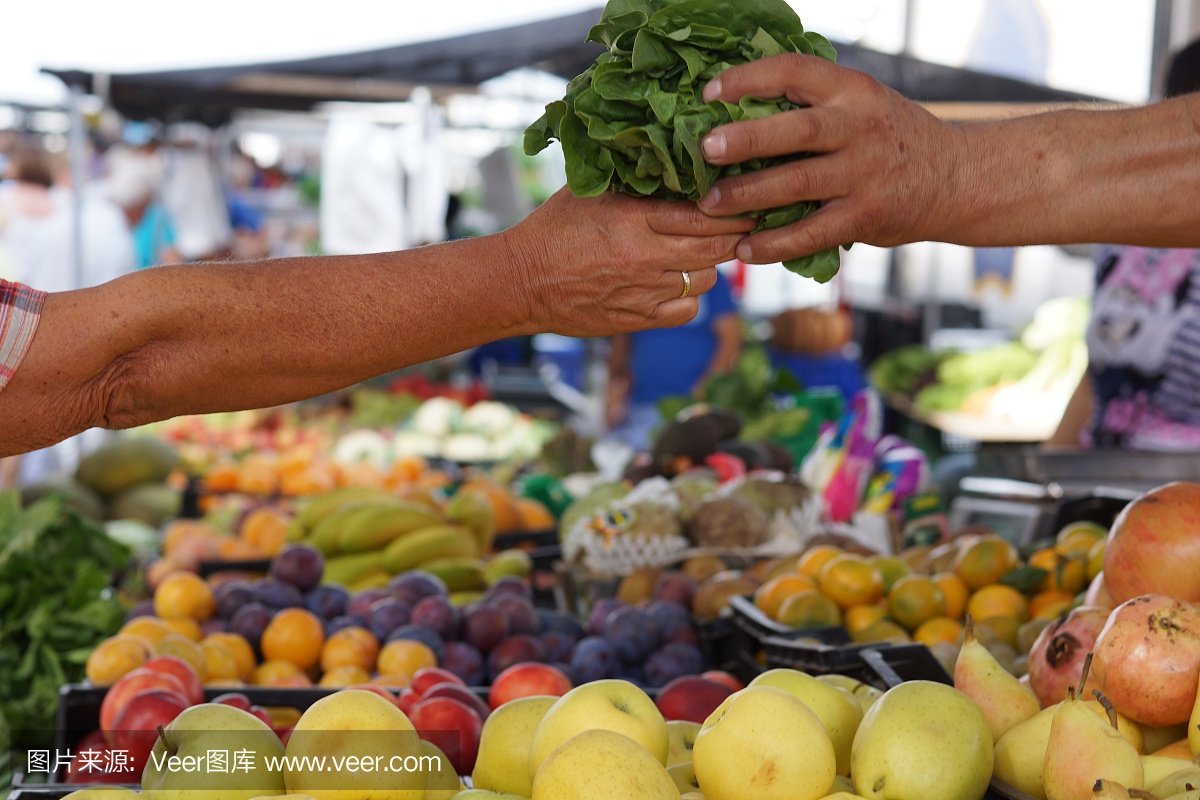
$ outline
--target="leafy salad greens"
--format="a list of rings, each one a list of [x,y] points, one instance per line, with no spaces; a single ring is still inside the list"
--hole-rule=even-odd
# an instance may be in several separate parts
[[[788,51],[836,60],[836,52],[825,36],[805,31],[798,16],[784,0],[609,0],[598,25],[593,27],[587,38],[608,48],[591,67],[569,83],[565,97],[548,105],[544,114],[525,131],[524,151],[532,157],[557,139],[563,146],[568,186],[577,197],[597,196],[610,189],[638,196],[699,200],[719,178],[760,170],[800,158],[805,154],[757,159],[721,167],[708,164],[701,154],[701,140],[712,128],[734,121],[757,119],[799,107],[785,99],[744,98],[736,104],[719,101],[704,104],[701,95],[705,83],[727,68]],[[832,279],[840,265],[839,250],[835,248],[784,263],[789,270],[823,283]],[[758,212],[759,230],[785,226],[803,219],[820,207],[814,202],[803,202]]]

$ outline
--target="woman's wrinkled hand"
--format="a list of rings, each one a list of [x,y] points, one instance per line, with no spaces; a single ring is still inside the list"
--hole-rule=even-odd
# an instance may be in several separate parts
[[[614,193],[583,199],[574,197],[564,188],[506,234],[517,274],[513,277],[525,296],[531,322],[539,329],[577,337],[603,336],[644,329],[676,326],[690,321],[698,312],[698,297],[712,288],[716,280],[715,264],[732,259],[738,242],[756,225],[752,220],[712,217],[701,212],[694,203],[631,197]],[[684,270],[690,275],[690,291],[683,298]]]
[[[745,95],[766,98],[785,97],[802,108],[761,119],[728,124],[712,130],[701,143],[707,160],[714,165],[736,164],[752,158],[811,152],[813,157],[719,181],[699,205],[707,213],[723,217],[807,201],[821,202],[820,210],[799,223],[750,235],[737,249],[738,258],[749,263],[768,263],[806,255],[851,242],[888,246],[936,238],[955,200],[950,197],[960,140],[958,130],[862,72],[840,67],[815,56],[784,54],[734,67],[720,74],[705,87],[704,99],[736,102]]]

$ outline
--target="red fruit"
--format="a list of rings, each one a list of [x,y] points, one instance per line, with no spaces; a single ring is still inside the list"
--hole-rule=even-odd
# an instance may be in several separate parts
[[[96,730],[86,735],[74,748],[74,756],[61,777],[66,784],[96,784],[137,783],[141,778],[132,769],[120,770],[114,769],[110,750],[101,731]]]
[[[456,700],[446,697],[434,697],[417,702],[409,716],[420,737],[440,748],[461,775],[471,774],[477,756],[483,720],[475,711]]]
[[[130,765],[140,774],[148,760],[158,735],[157,727],[166,725],[191,705],[180,693],[159,689],[148,689],[132,696],[116,717],[111,735],[114,749],[128,752]]]
[[[1093,650],[1097,637],[1108,619],[1109,611],[1100,607],[1082,606],[1051,622],[1036,639],[1028,658],[1029,683],[1043,708],[1067,698],[1068,688],[1078,686],[1087,654]],[[1099,687],[1094,665],[1084,692]]]
[[[145,662],[141,668],[148,669],[173,675],[180,681],[184,689],[184,696],[193,704],[200,704],[204,702],[204,693],[202,681],[192,666],[179,657],[167,655],[154,656]]]
[[[396,701],[397,707],[404,713],[411,718],[411,713],[412,709],[421,699],[420,695],[408,688],[404,688],[399,694]]]
[[[213,699],[214,703],[229,705],[248,712],[253,704],[245,694],[237,692],[224,693]]]
[[[278,731],[280,739],[285,748],[288,744],[294,728],[292,725],[288,727]]]
[[[447,670],[435,667],[419,669],[413,676],[411,683],[412,690],[423,697],[427,690],[439,684],[450,683],[466,686],[465,682],[457,675]]]
[[[745,685],[730,673],[720,670],[711,670],[701,674],[700,677],[719,683],[728,687],[735,692],[744,689]]]
[[[1103,566],[1107,589],[1115,603],[1120,604],[1138,596],[1150,594],[1167,595],[1188,602],[1200,601],[1200,540],[1200,484],[1180,482],[1164,485],[1138,497],[1123,510],[1111,528],[1104,554]]]
[[[728,685],[700,677],[686,676],[669,681],[659,692],[656,701],[656,705],[666,720],[685,720],[702,724],[722,702],[734,692]]]
[[[495,677],[489,692],[488,703],[493,710],[512,700],[532,696],[546,696],[561,697],[573,688],[571,681],[562,671],[552,666],[538,663],[521,663],[508,668]]]
[[[272,718],[268,711],[263,706],[257,705],[252,705],[246,710],[252,715],[259,719],[269,727],[274,728],[274,723]]]
[[[140,691],[157,688],[172,691],[186,698],[185,688],[178,678],[165,672],[139,668],[124,675],[108,689],[102,702],[100,712],[100,728],[105,734],[106,740],[110,746],[115,746],[110,732],[115,728],[115,720],[119,713],[127,707],[131,698]]]
[[[1118,711],[1144,725],[1160,727],[1187,722],[1195,705],[1197,684],[1200,677],[1200,610],[1188,603],[1164,595],[1144,595],[1124,603],[1112,612],[1096,640],[1092,667],[1101,691],[1108,696]]]
[[[743,460],[729,453],[712,453],[704,458],[704,464],[715,471],[719,482],[724,483],[745,476],[747,472],[746,464]]]
[[[435,697],[449,697],[456,700],[473,709],[485,720],[490,714],[490,709],[487,703],[473,691],[462,684],[446,682],[435,685],[421,695],[421,701]]]

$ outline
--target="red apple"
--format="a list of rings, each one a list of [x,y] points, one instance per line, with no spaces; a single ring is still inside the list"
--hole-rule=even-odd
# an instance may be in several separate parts
[[[465,682],[457,675],[447,670],[435,667],[419,669],[413,676],[411,683],[412,690],[423,697],[430,688],[443,683],[454,683],[459,685],[466,686]]]
[[[240,709],[248,712],[253,704],[245,694],[238,692],[230,692],[220,695],[212,700],[215,703],[229,705]]]
[[[411,713],[413,708],[421,699],[419,695],[409,688],[404,688],[399,694],[396,702],[399,709],[404,713],[411,718]]]
[[[101,731],[105,732],[105,737],[110,746],[115,746],[111,733],[115,727],[115,720],[119,713],[127,707],[131,698],[140,691],[156,688],[174,692],[186,698],[186,689],[176,676],[165,672],[140,668],[128,673],[116,681],[107,691],[101,705],[99,722]]]
[[[703,678],[692,676],[686,676],[670,681],[659,691],[656,701],[657,707],[667,720],[685,720],[702,724],[723,701],[733,693],[728,685]]]
[[[425,691],[420,700],[429,699],[435,697],[449,697],[456,700],[473,709],[485,720],[491,714],[487,703],[471,689],[461,684],[448,682],[438,684]]]
[[[734,676],[726,671],[718,670],[713,670],[702,673],[699,677],[728,686],[732,691],[736,692],[745,688],[745,685]]]
[[[472,709],[456,700],[448,697],[434,697],[422,700],[413,707],[410,719],[420,736],[440,748],[454,766],[459,775],[469,775],[473,770],[478,751],[483,722],[482,718]]]
[[[246,710],[252,715],[256,717],[270,727],[274,728],[274,722],[269,712],[263,706],[255,704]]]
[[[154,656],[142,664],[141,668],[148,669],[173,675],[180,681],[184,689],[184,695],[193,705],[204,703],[204,693],[202,681],[192,666],[182,659],[176,656],[166,655]]]
[[[178,693],[161,689],[148,689],[133,695],[117,715],[111,733],[114,749],[128,752],[130,765],[140,774],[148,760],[158,735],[158,727],[167,725],[179,714],[190,706],[189,702]]]
[[[290,738],[294,729],[294,726],[290,726],[278,731],[280,739],[285,748],[286,748],[290,740]]]
[[[510,667],[499,674],[493,682],[489,694],[488,703],[493,710],[511,700],[532,696],[548,696],[561,697],[573,688],[571,681],[562,671],[552,666],[538,663],[522,663]]]

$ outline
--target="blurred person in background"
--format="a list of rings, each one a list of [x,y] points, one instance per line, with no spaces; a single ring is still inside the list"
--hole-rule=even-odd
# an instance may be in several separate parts
[[[233,257],[240,260],[261,258],[270,255],[271,249],[264,216],[252,201],[250,193],[257,168],[253,161],[242,153],[236,153],[227,171],[229,178],[225,196],[234,238],[232,249]]]
[[[111,150],[108,159],[108,175],[100,186],[104,196],[121,208],[132,235],[137,269],[143,269],[151,266],[180,263],[182,258],[176,246],[176,232],[169,214],[157,197],[161,174],[160,164],[152,153],[139,150]]]
[[[1095,251],[1096,281],[1092,315],[1087,334],[1089,367],[1049,445],[1073,447],[1120,448],[1161,451],[1200,451],[1200,250],[1102,246]],[[1200,39],[1179,52],[1168,65],[1163,91],[1165,99],[1200,92]]]
[[[740,352],[742,340],[740,323],[729,280],[718,270],[714,288],[699,299],[699,309],[692,321],[677,327],[646,330],[610,337],[609,374],[605,412],[610,435],[637,450],[645,449],[655,428],[662,423],[658,408],[658,401],[671,396],[696,396],[710,377],[731,371]]]

